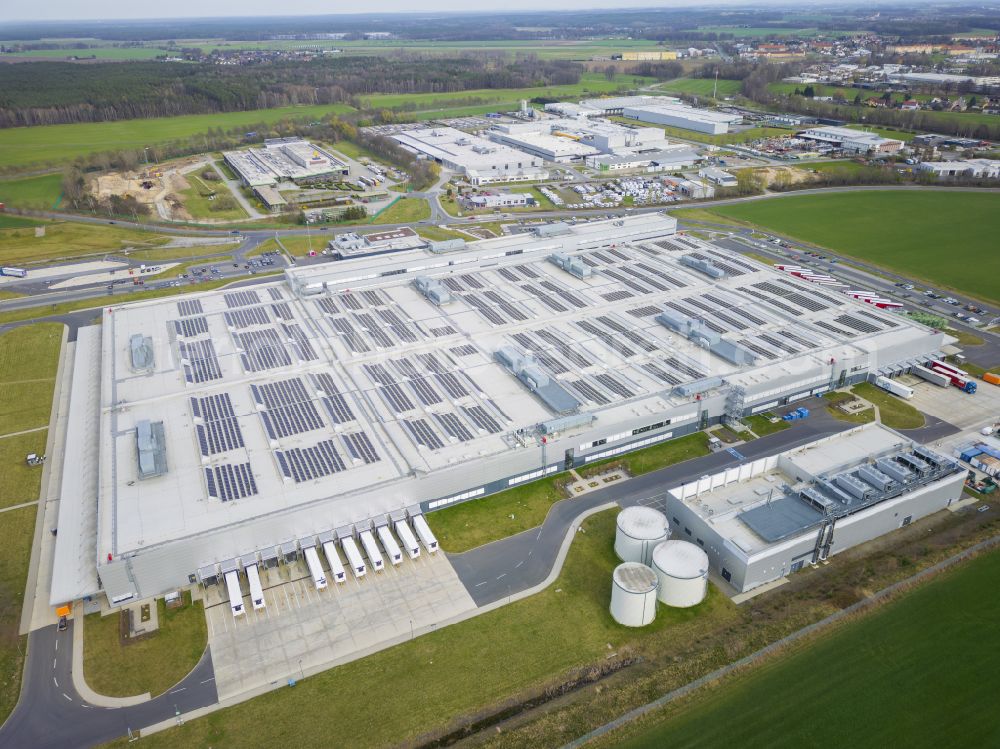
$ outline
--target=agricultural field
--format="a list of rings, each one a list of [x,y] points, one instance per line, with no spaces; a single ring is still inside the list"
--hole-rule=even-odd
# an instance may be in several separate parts
[[[412,223],[430,218],[431,214],[431,208],[427,200],[422,198],[399,198],[384,209],[370,218],[369,223],[380,224]]]
[[[85,59],[94,58],[99,61],[125,61],[150,60],[167,54],[166,50],[160,47],[142,46],[131,46],[127,47],[113,46],[95,46],[82,49],[70,48],[28,50],[17,52],[7,53],[0,55],[0,61],[6,61],[20,59],[66,60],[70,57]]]
[[[703,690],[660,711],[641,724],[609,735],[594,746],[651,749],[655,747],[762,746],[773,748],[814,746],[817,742],[816,726],[836,726],[836,745],[876,749],[889,745],[913,747],[960,746],[995,746],[1000,738],[1000,720],[992,702],[1000,684],[1000,634],[986,623],[1000,618],[1000,598],[985,593],[1000,572],[1000,551],[995,550],[963,564],[860,619],[852,621],[740,675]]]
[[[0,201],[12,207],[39,210],[52,210],[59,207],[62,194],[62,174],[56,173],[15,179],[0,179]],[[12,216],[0,216],[0,229],[15,226],[18,219]],[[2,139],[2,133],[10,131],[0,130],[0,139]]]
[[[14,329],[0,335],[0,434],[48,426],[63,329],[61,324],[41,324]],[[37,511],[36,505],[4,512],[0,516],[0,598],[4,603],[0,608],[0,723],[13,711],[18,698],[26,639],[18,635],[19,623]],[[1,485],[4,506],[38,499],[41,469],[24,466],[24,453],[44,449],[46,430],[41,430],[24,436],[0,437],[0,469],[6,474]]]
[[[995,252],[996,238],[1000,232],[1000,195],[988,193],[961,193],[944,190],[897,191],[887,190],[792,196],[713,208],[710,212],[729,218],[748,222],[768,230],[803,240],[926,282],[938,288],[946,287],[995,304],[1000,302],[1000,288],[995,281],[1000,275],[1000,253]]]
[[[27,264],[79,258],[87,255],[120,252],[126,248],[153,248],[169,242],[170,238],[164,235],[115,226],[57,221],[34,222],[31,226],[15,228],[0,228],[0,264]],[[38,229],[44,229],[44,233],[38,237]]]
[[[666,93],[685,93],[711,97],[715,89],[719,97],[735,95],[740,92],[742,82],[738,80],[720,79],[716,82],[714,79],[698,78],[677,78],[658,85],[656,90]]]
[[[374,110],[386,108],[411,108],[416,111],[465,105],[470,106],[493,105],[496,109],[502,105],[516,107],[522,99],[545,97],[564,99],[576,99],[613,93],[626,88],[647,85],[655,81],[651,78],[618,73],[612,81],[608,81],[603,74],[588,72],[581,75],[580,82],[576,84],[518,89],[478,89],[445,93],[393,94],[377,94],[361,98],[365,108]]]
[[[232,129],[274,123],[286,119],[312,118],[317,119],[327,115],[352,111],[348,105],[330,105],[300,106],[238,112],[118,121],[114,122],[68,124],[0,129],[0,168],[19,168],[34,164],[61,164],[94,152],[134,149],[186,138],[206,131],[210,128]]]

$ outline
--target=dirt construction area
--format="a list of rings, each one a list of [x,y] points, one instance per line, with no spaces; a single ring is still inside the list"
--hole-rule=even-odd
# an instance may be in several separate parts
[[[101,200],[114,196],[133,197],[140,203],[150,205],[160,217],[170,220],[187,221],[193,219],[185,208],[181,194],[191,186],[184,174],[198,168],[204,162],[204,158],[190,158],[173,161],[168,164],[152,165],[135,171],[109,172],[90,180],[90,190],[94,197]]]

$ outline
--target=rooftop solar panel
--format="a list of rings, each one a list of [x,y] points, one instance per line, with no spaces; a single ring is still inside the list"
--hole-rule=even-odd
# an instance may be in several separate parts
[[[214,349],[214,345],[211,339],[205,339],[192,342],[178,341],[181,359],[185,361],[184,368],[186,381],[193,383],[200,383],[222,378],[222,371]]]
[[[255,495],[259,492],[249,463],[241,463],[239,464],[226,464],[205,468],[206,483],[209,495],[224,502]]]
[[[182,316],[189,316],[203,313],[202,302],[198,299],[193,300],[183,300],[178,302],[177,305],[178,314]]]
[[[367,464],[378,462],[380,458],[377,453],[369,438],[365,432],[358,432],[341,435],[347,447],[348,452],[354,460],[363,462]]]
[[[299,483],[324,477],[345,470],[347,466],[339,453],[333,440],[324,440],[311,447],[289,449],[285,451],[275,452],[280,467],[285,476]]]
[[[233,334],[238,346],[242,351],[241,360],[247,372],[256,372],[291,365],[291,358],[275,328],[265,328],[259,330]]]
[[[473,439],[473,435],[455,414],[451,413],[434,414],[439,427],[448,435],[458,441],[463,442]]]
[[[244,309],[237,309],[233,311],[224,313],[224,317],[227,325],[234,328],[241,329],[255,325],[264,325],[269,324],[271,320],[266,307],[252,307]]]
[[[416,443],[433,450],[443,448],[444,444],[440,437],[432,430],[425,419],[402,420],[402,423],[409,432]]]
[[[231,308],[248,306],[260,303],[260,297],[255,290],[247,290],[224,293],[224,299],[227,307]]]
[[[477,405],[469,407],[462,407],[462,410],[466,415],[478,428],[491,434],[499,433],[502,429],[501,425],[481,406]]]
[[[323,372],[312,375],[314,382],[321,392],[321,399],[329,415],[335,423],[342,424],[354,420],[354,415],[344,396],[336,385],[331,375]]]
[[[206,317],[190,317],[185,319],[175,320],[174,323],[175,329],[178,334],[189,338],[208,333],[209,329]]]

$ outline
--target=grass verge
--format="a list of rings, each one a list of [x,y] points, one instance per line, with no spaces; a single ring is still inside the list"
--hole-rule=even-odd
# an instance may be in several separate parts
[[[790,423],[779,419],[777,422],[773,423],[769,420],[770,414],[755,414],[743,420],[758,437],[763,437],[767,435],[782,431],[791,427]]]
[[[552,504],[568,496],[559,486],[566,477],[556,477],[537,481],[481,498],[429,513],[427,519],[443,549],[451,553],[459,553],[498,539],[508,537],[540,525],[544,520]]]
[[[37,509],[33,506],[5,512],[0,516],[0,600],[4,601],[0,609],[0,724],[6,719],[15,706],[19,696],[27,637],[18,634]]]
[[[823,398],[828,401],[827,410],[830,415],[839,420],[856,424],[865,424],[875,421],[874,409],[869,409],[856,413],[846,413],[836,406],[842,403],[853,399],[850,394],[842,392],[831,392],[823,395]]]
[[[581,476],[588,477],[620,466],[631,475],[636,476],[673,465],[687,460],[706,455],[710,452],[708,445],[708,435],[703,432],[698,432],[635,451],[622,457],[598,461],[578,470]]]
[[[127,644],[122,644],[119,635],[119,612],[104,616],[93,614],[86,616],[84,626],[84,673],[87,684],[97,692],[108,696],[125,697],[149,692],[153,696],[161,694],[184,678],[194,667],[201,657],[207,644],[207,625],[202,601],[192,603],[190,593],[184,592],[184,606],[176,609],[168,609],[161,598],[156,601],[160,625],[158,630],[143,638]]]
[[[55,382],[56,369],[62,338],[62,324],[51,324],[28,326],[11,330],[0,336],[0,424],[3,432],[7,434],[48,425]]]
[[[431,208],[427,200],[422,198],[399,198],[382,211],[371,217],[369,223],[380,224],[410,223],[428,219],[431,214]]]
[[[894,429],[914,429],[923,426],[925,422],[923,415],[915,408],[903,400],[869,383],[861,383],[851,388],[852,392],[877,406],[879,410],[880,420],[884,425]]]
[[[115,226],[88,224],[60,221],[45,221],[30,227],[0,229],[0,261],[4,264],[18,264],[48,262],[104,253],[117,253],[128,247],[149,248],[168,243],[168,237],[150,232],[120,228]],[[39,230],[45,231],[42,235],[37,235]]]
[[[24,458],[30,453],[45,454],[47,429],[15,436],[0,437],[0,509],[39,499],[42,470],[42,466],[28,466]]]

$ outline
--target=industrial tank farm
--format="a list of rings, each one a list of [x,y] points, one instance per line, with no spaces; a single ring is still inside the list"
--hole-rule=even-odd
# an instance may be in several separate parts
[[[670,540],[659,544],[653,552],[653,568],[659,580],[658,599],[667,605],[680,608],[695,606],[703,600],[707,591],[709,560],[707,554],[697,546],[688,542],[679,540]]]
[[[669,529],[666,517],[660,512],[652,508],[641,506],[627,507],[618,516],[614,551],[623,562],[636,562],[649,565],[655,546],[669,538]]]

